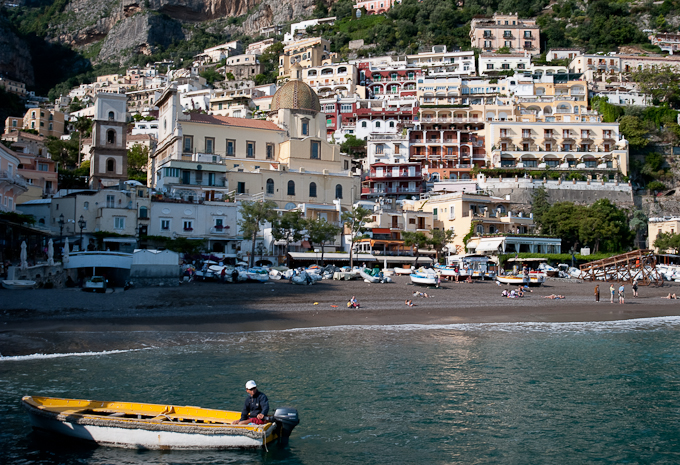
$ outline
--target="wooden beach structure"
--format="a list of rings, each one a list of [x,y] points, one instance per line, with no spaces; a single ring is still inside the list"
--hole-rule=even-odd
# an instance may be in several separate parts
[[[587,263],[580,266],[582,280],[598,280],[631,283],[635,280],[641,285],[649,285],[654,284],[658,286],[663,286],[663,277],[656,267],[657,258],[653,250],[643,249],[634,251]]]

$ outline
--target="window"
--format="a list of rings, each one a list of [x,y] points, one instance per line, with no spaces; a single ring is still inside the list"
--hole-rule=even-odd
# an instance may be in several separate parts
[[[376,154],[378,155],[382,155],[384,152],[384,148],[383,144],[377,144],[376,147]]]
[[[337,183],[335,190],[335,198],[337,199],[341,199],[343,198],[342,191],[342,185],[338,184]]]
[[[480,235],[484,234],[484,226],[482,225],[477,225],[475,228],[475,233]]]
[[[49,171],[49,165],[45,163],[38,163],[38,170],[41,171]]]
[[[274,183],[273,179],[269,178],[266,182],[266,194],[271,195],[275,194],[274,193]]]
[[[352,111],[352,104],[341,104],[340,112],[343,113],[351,113]]]
[[[125,229],[125,217],[114,217],[114,229],[121,230]]]
[[[348,160],[344,160],[344,165],[343,163],[344,169],[344,170],[348,170],[349,168],[349,164]]]
[[[400,153],[400,144],[394,144],[394,153],[395,155]]]
[[[274,159],[275,149],[274,144],[269,143],[267,144],[266,145],[266,158],[269,159]]]
[[[193,136],[184,136],[184,140],[183,151],[187,153],[192,153],[193,151]]]
[[[381,124],[378,120],[376,123],[376,128],[380,128],[381,126]]]
[[[115,119],[115,113],[112,111],[111,110],[108,114],[108,118],[111,122],[112,121]]]
[[[114,208],[115,204],[115,196],[113,195],[107,195],[106,198],[106,207],[109,208]]]
[[[211,186],[216,186],[216,178],[215,173],[208,173],[208,185]]]
[[[570,138],[570,131],[569,129],[565,129],[564,131],[563,129],[563,138],[568,139]]]
[[[107,131],[107,143],[110,144],[115,144],[116,142],[116,134],[114,130],[112,129],[111,129]]]
[[[317,188],[316,183],[312,182],[309,186],[309,197],[317,197]]]
[[[524,38],[526,39],[530,39],[532,38],[532,34],[531,31],[524,31]]]
[[[214,138],[210,137],[206,137],[205,140],[205,153],[209,154],[213,154],[214,152],[214,142],[215,142]]]
[[[222,230],[224,227],[224,220],[221,218],[215,218],[214,222],[215,221],[214,225],[215,229],[220,230]]]
[[[311,144],[311,159],[320,159],[320,142],[318,141],[312,141]]]
[[[502,65],[501,63],[501,68],[505,70],[510,69],[510,64],[508,63],[503,63]]]
[[[107,168],[107,172],[114,172],[115,170],[115,160],[110,158],[109,160],[108,158],[106,164]]]
[[[240,194],[245,194],[246,192],[245,186],[245,182],[238,182],[237,185],[237,193]]]
[[[227,139],[226,142],[226,155],[229,156],[235,156],[235,140],[231,140]]]
[[[183,227],[184,231],[192,231],[193,229],[193,221],[191,220],[183,220]]]
[[[396,127],[395,126],[395,125],[394,121],[390,121],[389,123],[389,127],[392,128]]]
[[[166,178],[167,177],[178,177],[180,176],[180,172],[179,168],[164,168]]]
[[[294,181],[290,180],[287,185],[287,195],[291,196],[294,195],[295,195],[295,185]]]
[[[247,147],[246,156],[248,158],[254,158],[255,156],[255,142],[253,141],[247,141],[246,146]]]
[[[365,121],[364,121],[361,123],[361,127],[364,128],[368,127],[367,126],[367,122]]]
[[[303,119],[302,122],[302,127],[301,132],[303,136],[308,136],[309,134],[309,120],[307,119]]]
[[[141,219],[147,219],[148,217],[148,211],[147,207],[143,206],[141,208],[140,206],[139,217]]]
[[[494,65],[490,63],[487,63],[486,68],[488,70],[492,70],[494,69]]]
[[[89,208],[89,202],[85,201],[83,205],[83,209],[87,211]]]

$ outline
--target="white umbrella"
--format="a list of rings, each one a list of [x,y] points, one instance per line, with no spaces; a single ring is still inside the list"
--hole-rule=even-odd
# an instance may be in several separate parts
[[[48,251],[47,249],[48,265],[50,266],[54,266],[54,246],[53,241],[51,238],[48,242]]]
[[[20,267],[21,270],[27,270],[28,266],[27,261],[27,246],[25,241],[22,241],[21,246],[20,258],[21,262]]]
[[[64,244],[62,261],[63,263],[67,263],[69,260],[69,245],[68,238],[66,238]]]

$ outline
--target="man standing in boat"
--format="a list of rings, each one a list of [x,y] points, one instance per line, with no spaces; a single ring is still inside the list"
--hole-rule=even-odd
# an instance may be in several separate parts
[[[268,398],[265,394],[258,391],[257,386],[254,380],[251,380],[246,383],[246,389],[248,396],[246,397],[244,407],[242,411],[240,420],[236,420],[231,424],[247,424],[251,423],[260,425],[266,423],[264,417],[268,414],[269,408]]]

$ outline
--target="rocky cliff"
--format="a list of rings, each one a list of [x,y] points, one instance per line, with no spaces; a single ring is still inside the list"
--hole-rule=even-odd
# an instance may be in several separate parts
[[[34,71],[28,45],[16,35],[5,21],[0,19],[0,74],[4,74],[13,79],[21,80],[29,86],[34,86]]]

